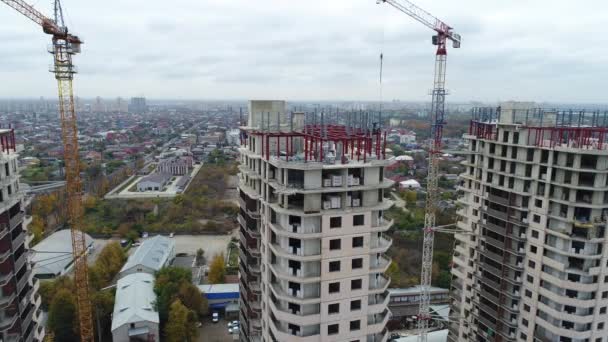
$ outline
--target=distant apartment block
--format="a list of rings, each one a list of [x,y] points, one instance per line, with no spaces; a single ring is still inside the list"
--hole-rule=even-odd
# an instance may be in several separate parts
[[[469,154],[465,162],[466,172],[461,175],[458,188],[461,192],[458,227],[470,233],[457,235],[452,271],[451,308],[452,323],[449,330],[449,341],[560,341],[568,342],[608,341],[608,254],[606,230],[608,210],[608,134],[606,112],[564,111],[534,109],[534,103],[505,103],[498,109],[476,109],[467,135]]]
[[[390,279],[384,275],[391,261],[385,254],[392,243],[392,239],[383,233],[393,224],[383,214],[393,203],[384,198],[384,191],[394,183],[384,178],[384,168],[390,163],[385,157],[384,132],[370,122],[357,128],[304,113],[287,114],[284,101],[250,101],[247,127],[242,127],[239,194],[240,198],[240,236],[241,341],[387,341],[386,324],[390,317],[388,308]]]
[[[146,102],[146,98],[144,97],[132,97],[128,106],[128,109],[129,113],[143,114],[147,112],[148,108]]]

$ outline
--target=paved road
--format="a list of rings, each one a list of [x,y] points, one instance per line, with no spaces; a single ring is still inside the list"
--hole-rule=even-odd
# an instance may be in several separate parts
[[[217,323],[213,323],[208,321],[203,323],[202,327],[199,328],[199,335],[198,342],[227,342],[231,341],[238,340],[238,334],[230,335],[227,330],[227,325],[228,321],[222,319]]]
[[[87,257],[87,261],[91,266],[95,262],[101,251],[109,242],[116,241],[118,242],[119,240],[98,239],[94,239],[93,246],[94,247],[90,254]]]

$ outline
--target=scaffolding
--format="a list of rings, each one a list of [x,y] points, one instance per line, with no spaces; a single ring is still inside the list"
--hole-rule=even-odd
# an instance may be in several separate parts
[[[344,164],[354,161],[382,160],[386,158],[387,132],[382,129],[381,114],[377,113],[362,112],[332,113],[328,115],[324,112],[318,113],[291,113],[289,117],[289,124],[281,123],[280,118],[283,116],[277,113],[273,118],[279,118],[275,125],[271,125],[270,120],[264,120],[264,116],[271,118],[270,113],[262,116],[262,127],[242,127],[240,135],[241,146],[249,147],[251,137],[258,137],[261,142],[261,153],[264,159],[269,160],[273,158],[286,161],[313,162],[319,162],[333,164],[337,163]],[[303,122],[294,124],[294,116],[303,116]]]
[[[1,151],[4,153],[8,153],[11,151],[16,152],[16,142],[15,138],[14,129],[12,128],[0,128],[0,141]]]
[[[497,141],[498,137],[497,125],[501,124],[516,125],[519,129],[527,130],[526,143],[531,146],[551,148],[561,147],[566,148],[601,150],[608,149],[608,111],[594,110],[590,111],[577,109],[569,109],[565,110],[536,108],[523,110],[522,109],[504,110],[500,108],[479,107],[472,110],[472,117],[469,127],[469,135],[473,135],[481,139]]]

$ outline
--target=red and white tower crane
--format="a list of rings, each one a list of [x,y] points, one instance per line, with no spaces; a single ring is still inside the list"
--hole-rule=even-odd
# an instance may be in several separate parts
[[[406,0],[377,0],[377,3],[388,3],[436,32],[432,39],[432,43],[437,46],[435,63],[434,82],[432,92],[432,104],[430,113],[431,127],[431,140],[429,148],[429,158],[425,217],[421,275],[421,297],[418,320],[418,327],[420,331],[420,341],[426,342],[429,322],[431,318],[430,313],[430,290],[432,274],[434,234],[436,226],[436,210],[438,199],[438,159],[441,148],[443,126],[445,122],[445,97],[447,93],[445,87],[447,52],[447,44],[450,39],[454,48],[460,48],[461,36],[453,32],[451,27],[421,8]]]

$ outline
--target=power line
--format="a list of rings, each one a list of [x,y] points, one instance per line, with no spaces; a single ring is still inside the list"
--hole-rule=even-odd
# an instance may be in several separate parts
[[[37,263],[32,269],[34,269],[46,266],[60,262],[72,259],[71,256],[70,257],[66,257],[62,259],[57,260],[47,263],[38,265]]]

